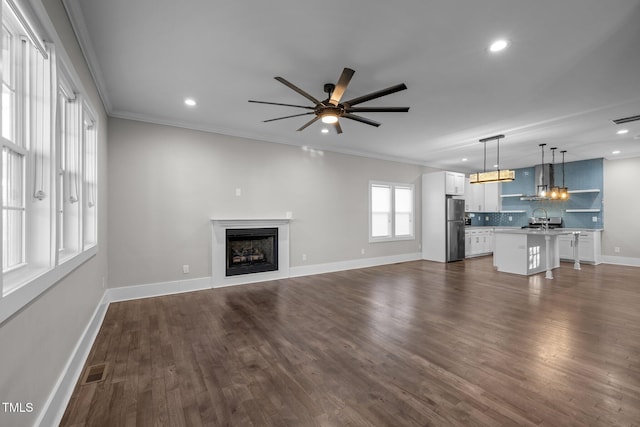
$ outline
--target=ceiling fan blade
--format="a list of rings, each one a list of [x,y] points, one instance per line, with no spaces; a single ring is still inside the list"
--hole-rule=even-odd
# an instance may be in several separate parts
[[[314,112],[306,112],[308,113],[304,113],[293,115],[282,117],[271,119],[265,120],[262,122],[268,122],[280,120],[290,118],[297,117],[305,115],[314,114]]]
[[[339,123],[340,122],[337,122],[333,124],[334,128],[335,128],[337,133],[340,134],[342,133],[342,129]]]
[[[317,116],[311,120],[304,125],[298,129],[297,130],[297,131],[301,131],[312,124],[316,121],[320,119],[320,116]]]
[[[360,116],[355,115],[348,113],[344,113],[341,117],[347,118],[350,119],[364,123],[373,126],[378,127],[382,124],[372,120],[364,118]]]
[[[342,103],[346,106],[351,106],[368,101],[384,96],[400,91],[407,89],[407,86],[403,83],[394,86],[365,95],[364,95]]]
[[[344,68],[342,73],[330,97],[329,102],[336,107],[339,103],[349,83],[355,72],[354,70],[348,68]]]
[[[247,102],[255,103],[273,105],[285,106],[309,109],[313,110],[314,108],[315,107],[297,105],[280,103],[270,102],[260,101],[250,100]]]
[[[347,108],[346,111],[349,112],[408,112],[410,107],[358,107],[354,108]]]
[[[275,77],[275,79],[298,93],[313,102],[316,106],[321,104],[321,102],[317,99],[311,95],[289,82],[285,79],[281,77]]]

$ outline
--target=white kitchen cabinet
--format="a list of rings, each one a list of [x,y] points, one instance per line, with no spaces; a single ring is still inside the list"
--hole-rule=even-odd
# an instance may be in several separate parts
[[[579,245],[579,256],[580,262],[584,262],[588,263],[597,264],[601,263],[601,230],[580,230]],[[563,260],[570,261],[574,261],[573,243],[573,236],[569,235],[564,236],[559,236],[558,241],[560,257]]]
[[[472,256],[472,241],[473,239],[471,230],[465,230],[465,257],[469,257]]]
[[[464,174],[446,171],[439,171],[422,175],[422,258],[426,260],[441,262],[446,262],[446,230],[447,226],[445,214],[446,214],[446,203],[447,197],[460,199],[464,193]],[[458,189],[455,188],[456,184],[455,179],[448,184],[454,186],[451,192],[458,192],[458,195],[447,194],[447,181],[455,178],[454,174],[458,176],[458,181],[462,179],[462,185],[458,182]]]
[[[465,196],[465,175],[462,173],[447,171],[445,173],[445,191],[446,195],[459,196]]]
[[[465,232],[465,256],[468,257],[478,256],[491,254],[493,251],[493,241],[494,243],[493,229],[467,229]]]
[[[465,210],[469,212],[484,212],[484,184],[469,184],[466,189],[465,194]]]
[[[500,183],[495,183],[479,184],[484,185],[485,189],[484,194],[484,212],[499,212],[501,209]]]
[[[488,254],[493,253],[494,247],[494,235],[493,230],[488,230],[483,234],[482,239],[482,249],[483,253]]]
[[[498,212],[501,210],[500,183],[489,183],[485,184],[468,184],[465,194],[465,210],[469,212]]]

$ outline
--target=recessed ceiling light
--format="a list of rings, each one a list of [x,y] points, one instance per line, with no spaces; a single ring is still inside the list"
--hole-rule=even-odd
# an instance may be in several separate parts
[[[622,130],[618,130],[617,133],[619,135],[625,134],[629,132],[628,129],[620,129]]]
[[[509,46],[509,41],[505,39],[501,39],[494,41],[489,47],[489,51],[494,53],[499,52],[505,49]]]
[[[330,131],[326,128],[324,128],[320,131],[325,134],[329,132]]]
[[[192,107],[197,105],[196,101],[192,98],[186,98],[184,101],[185,105]]]
[[[464,162],[468,161],[468,159],[466,158],[462,158],[461,161]]]
[[[498,164],[494,164],[493,166],[494,168],[498,168],[500,166]]]
[[[612,154],[616,155],[614,154],[620,154],[621,152],[620,150],[616,150],[611,152],[613,153]]]

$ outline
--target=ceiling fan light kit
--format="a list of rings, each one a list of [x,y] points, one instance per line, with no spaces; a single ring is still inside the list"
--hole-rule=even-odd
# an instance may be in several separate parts
[[[470,184],[480,184],[498,182],[509,182],[515,179],[515,170],[500,170],[499,163],[499,140],[505,136],[501,134],[481,139],[480,142],[484,144],[484,171],[473,174],[470,175]],[[486,171],[486,143],[494,140],[497,140],[497,159],[496,166],[497,170],[490,171]]]
[[[312,102],[315,106],[309,106],[250,100],[248,102],[307,109],[312,111],[304,113],[270,119],[263,122],[269,122],[289,118],[315,114],[315,117],[296,130],[301,131],[318,120],[334,126],[338,134],[343,133],[338,119],[344,118],[360,122],[375,127],[379,127],[380,123],[352,113],[365,112],[369,113],[376,112],[409,112],[409,107],[353,107],[359,104],[407,89],[407,86],[403,83],[342,102],[341,101],[348,85],[356,71],[349,68],[344,68],[336,84],[328,83],[324,85],[324,90],[327,94],[327,98],[321,101],[280,76],[275,79]]]

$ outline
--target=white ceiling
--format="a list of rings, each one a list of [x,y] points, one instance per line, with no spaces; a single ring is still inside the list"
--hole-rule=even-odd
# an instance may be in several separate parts
[[[275,142],[405,161],[466,172],[483,169],[483,148],[479,139],[501,133],[507,136],[500,142],[500,164],[503,169],[530,166],[540,161],[539,142],[567,151],[567,161],[601,157],[611,158],[640,156],[640,121],[623,126],[612,124],[612,119],[640,114],[640,0],[481,0],[408,0],[401,2],[361,0],[338,1],[246,0],[215,2],[204,0],[64,0],[109,115],[168,124]],[[360,114],[383,124],[377,128],[342,118],[343,135],[321,133],[320,121],[298,133],[295,130],[311,118],[307,116],[266,123],[262,120],[305,112],[301,109],[248,103],[249,99],[294,104],[311,105],[306,99],[272,78],[281,76],[318,98],[324,99],[323,83],[336,82],[344,66],[356,71],[343,99],[348,99],[404,82],[409,89],[371,101],[360,106],[410,106],[409,113],[378,113]],[[511,40],[511,48],[496,55],[487,51],[488,44],[501,36]],[[495,144],[487,144],[488,168],[494,164]],[[198,100],[196,108],[187,108],[182,101],[189,96]],[[622,127],[631,130],[624,136],[615,134]]]

